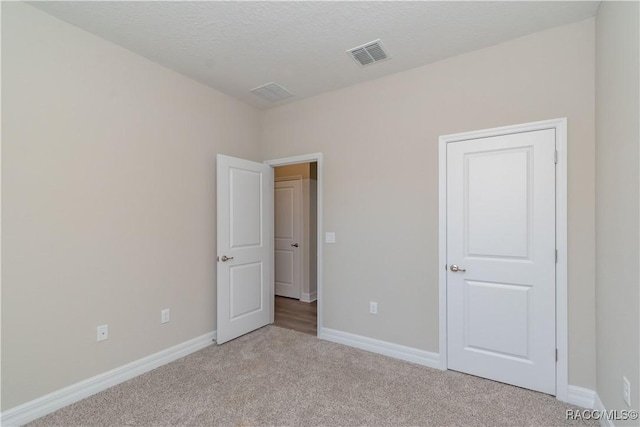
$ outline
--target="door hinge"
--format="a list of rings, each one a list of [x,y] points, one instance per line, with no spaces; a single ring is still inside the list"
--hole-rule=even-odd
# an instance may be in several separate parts
[[[555,359],[557,363],[558,360],[558,349],[555,349]]]
[[[554,163],[557,164],[558,162],[558,152],[556,149],[554,152]]]
[[[555,253],[555,262],[557,265],[558,261],[558,251],[556,248]]]

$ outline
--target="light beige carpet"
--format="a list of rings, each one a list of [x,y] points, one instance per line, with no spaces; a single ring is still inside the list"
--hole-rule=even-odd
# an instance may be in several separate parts
[[[333,425],[340,426],[454,426],[532,426],[587,425],[583,423],[565,421],[565,411],[573,407],[561,403],[551,396],[451,371],[439,371],[341,345],[319,340],[313,336],[273,326],[269,326],[220,346],[213,345],[184,358],[114,387],[33,422],[30,426],[211,426],[215,425],[242,426],[260,425],[297,426]]]

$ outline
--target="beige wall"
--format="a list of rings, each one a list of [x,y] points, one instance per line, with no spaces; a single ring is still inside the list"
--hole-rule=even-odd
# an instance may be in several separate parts
[[[318,152],[324,154],[324,230],[336,232],[337,243],[324,246],[324,326],[429,351],[438,351],[438,135],[567,116],[569,129],[569,276],[570,384],[595,388],[594,212],[594,19],[586,21],[546,31],[407,71],[266,111],[263,120],[263,157],[268,159]],[[379,315],[368,315],[368,301],[378,301]]]
[[[2,2],[2,406],[3,410],[206,333],[215,330],[215,155],[221,153],[259,160],[259,111],[21,3]],[[96,343],[96,325],[109,323],[109,340]],[[171,323],[160,325],[160,309],[171,308]]]
[[[632,409],[638,410],[640,405],[640,390],[639,293],[640,273],[639,267],[640,247],[640,175],[639,171],[640,151],[640,110],[639,105],[640,51],[639,2],[602,2],[598,10],[596,30],[596,159],[596,197],[597,276],[596,280],[597,312],[597,393],[607,409],[629,409],[622,399],[622,377],[626,376],[631,382]],[[637,425],[638,420],[626,424]],[[616,425],[626,423],[616,421]]]

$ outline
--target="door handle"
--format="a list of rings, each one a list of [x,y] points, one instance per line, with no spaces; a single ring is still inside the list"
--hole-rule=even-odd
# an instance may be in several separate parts
[[[224,254],[221,258],[222,263],[223,262],[227,262],[226,261],[234,259],[234,257],[228,257],[225,255]]]
[[[453,264],[450,266],[450,270],[453,272],[466,272],[466,269],[461,268],[455,264]]]
[[[290,245],[293,247],[299,247],[299,244],[297,243],[295,243]]]

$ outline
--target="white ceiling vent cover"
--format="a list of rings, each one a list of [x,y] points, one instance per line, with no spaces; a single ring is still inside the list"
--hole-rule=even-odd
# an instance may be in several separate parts
[[[356,62],[362,66],[366,66],[389,59],[391,58],[384,48],[381,41],[379,39],[360,46],[347,50],[347,54],[353,58]]]
[[[279,85],[273,82],[260,86],[250,90],[254,94],[270,102],[275,102],[294,96],[291,92]]]

